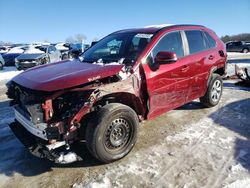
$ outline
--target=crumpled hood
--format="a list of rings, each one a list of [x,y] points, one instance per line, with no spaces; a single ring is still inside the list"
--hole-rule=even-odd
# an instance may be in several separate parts
[[[101,65],[85,63],[78,61],[67,61],[62,61],[55,63],[48,64],[41,66],[35,67],[21,73],[11,80],[22,86],[30,89],[44,91],[54,91],[69,88],[96,80],[117,74],[123,67],[125,65],[116,64],[118,65],[104,65],[106,66]]]
[[[40,58],[44,56],[46,54],[42,53],[39,53],[29,54],[23,53],[25,54],[22,54],[16,58],[19,60],[35,60]]]

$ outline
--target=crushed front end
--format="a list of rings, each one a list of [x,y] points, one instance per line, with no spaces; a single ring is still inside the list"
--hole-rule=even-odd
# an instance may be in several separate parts
[[[8,89],[7,93],[8,97],[13,100],[9,104],[14,107],[15,117],[15,122],[11,123],[10,126],[12,130],[20,141],[30,150],[30,152],[36,156],[49,159],[58,162],[60,159],[60,154],[64,151],[69,150],[70,144],[81,139],[80,128],[80,122],[81,118],[77,118],[77,114],[81,111],[81,114],[88,113],[90,109],[86,107],[90,104],[89,97],[91,90],[85,90],[81,91],[77,90],[51,92],[37,91],[23,87],[12,81],[7,84]]]

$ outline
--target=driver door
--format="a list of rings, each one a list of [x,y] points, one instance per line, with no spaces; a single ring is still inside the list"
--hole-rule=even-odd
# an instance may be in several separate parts
[[[149,98],[149,111],[148,118],[150,119],[155,117],[165,112],[180,106],[186,102],[191,82],[189,71],[190,67],[187,62],[184,56],[184,49],[181,34],[178,30],[175,32],[167,33],[158,43],[153,49],[147,59],[147,64],[143,64],[144,68],[147,82],[147,87]],[[150,64],[155,64],[154,59],[156,54],[161,51],[175,52],[177,56],[178,60],[176,62],[169,64],[161,64],[157,70],[153,70],[150,66]]]

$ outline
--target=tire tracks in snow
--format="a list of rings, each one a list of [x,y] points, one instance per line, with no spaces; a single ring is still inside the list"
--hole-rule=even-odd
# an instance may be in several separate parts
[[[216,110],[220,109],[219,110],[215,120],[211,120],[207,118],[202,119],[197,123],[195,123],[188,128],[188,129],[196,124],[197,125],[198,124],[200,129],[203,129],[204,129],[201,133],[195,142],[188,148],[183,152],[185,154],[184,155],[180,161],[179,158],[176,162],[176,160],[172,161],[171,165],[170,166],[165,163],[164,168],[161,170],[165,170],[165,173],[161,175],[161,177],[160,178],[155,180],[155,182],[158,182],[154,185],[157,187],[159,187],[164,184],[164,183],[170,175],[177,171],[180,172],[183,168],[184,164],[188,163],[189,162],[188,158],[190,158],[189,156],[196,152],[198,150],[199,150],[203,143],[201,142],[206,136],[206,134],[208,138],[208,136],[211,131],[211,126],[213,123],[213,121],[215,121],[219,119],[224,112],[224,111],[223,107],[228,104],[223,104],[225,105],[220,105]],[[203,125],[202,128],[200,124],[203,122],[207,122],[208,124],[205,129]],[[197,181],[196,181],[192,183],[194,183],[196,187],[200,187],[201,186],[197,185]],[[221,175],[217,178],[216,178],[215,182],[218,182]],[[223,165],[221,166],[224,171],[222,171],[219,173],[223,174],[225,170],[224,170]],[[213,177],[210,178],[213,179],[214,175],[213,174],[209,175]],[[228,157],[230,152],[232,151],[229,151],[227,155]],[[231,160],[227,162],[230,164]],[[231,157],[232,159],[233,161],[233,157]],[[213,185],[216,186],[216,184]],[[226,166],[225,169],[227,168]]]

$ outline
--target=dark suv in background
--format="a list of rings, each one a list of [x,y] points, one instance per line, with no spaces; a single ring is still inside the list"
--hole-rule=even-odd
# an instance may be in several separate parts
[[[250,49],[250,43],[249,43],[242,41],[237,41],[235,42],[227,42],[226,44],[226,48],[227,52],[237,52],[248,53]]]

